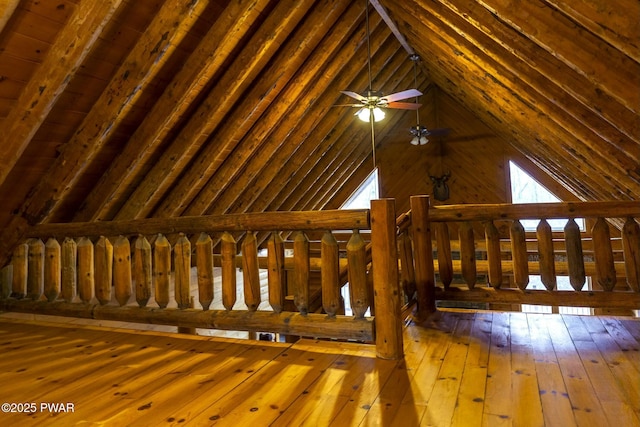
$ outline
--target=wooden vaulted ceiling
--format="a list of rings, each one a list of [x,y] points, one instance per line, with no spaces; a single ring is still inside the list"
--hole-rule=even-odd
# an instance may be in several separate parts
[[[363,1],[191,0],[0,0],[0,243],[5,249],[16,242],[29,224],[57,221],[87,221],[272,210],[320,209],[338,204],[336,189],[359,169],[372,167],[368,127],[356,122],[353,109],[333,106],[349,101],[339,90],[367,90],[367,47]],[[640,200],[640,56],[639,3],[635,0],[572,1],[568,0],[416,0],[377,0],[421,59],[418,89],[434,85],[474,113],[486,125],[582,200]],[[388,93],[414,87],[413,64],[389,27],[370,6],[373,88]],[[392,111],[378,141],[383,144],[385,134],[412,112]]]

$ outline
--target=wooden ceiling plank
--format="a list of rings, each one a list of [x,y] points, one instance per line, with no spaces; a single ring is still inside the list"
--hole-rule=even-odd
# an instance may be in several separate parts
[[[164,4],[99,99],[84,120],[82,124],[40,181],[24,202],[18,214],[13,216],[9,225],[0,234],[0,264],[4,265],[12,249],[24,233],[26,224],[36,224],[46,221],[77,181],[122,118],[129,110],[146,85],[160,70],[175,47],[193,25],[199,14],[205,7],[207,2],[188,0],[168,0]]]
[[[250,206],[249,210],[274,209],[289,209],[281,205],[298,187],[310,191],[321,183],[316,181],[316,172],[323,169],[321,165],[337,157],[343,158],[350,155],[343,150],[354,149],[355,142],[365,138],[369,143],[369,153],[371,150],[369,126],[356,126],[354,132],[354,122],[358,123],[354,116],[354,110],[348,107],[331,107],[336,100],[331,93],[338,95],[346,87],[368,87],[368,79],[366,69],[361,69],[355,79],[350,82],[348,69],[335,78],[333,83],[316,102],[321,102],[326,113],[323,117],[311,117],[312,124],[308,126],[303,121],[300,131],[308,132],[308,137],[304,138],[305,142],[289,156],[280,171],[272,170],[268,176],[261,175],[260,179],[263,189],[259,194],[251,195],[255,202],[243,198],[241,205]],[[372,37],[375,54],[372,59],[374,69],[382,71],[375,76],[375,85],[392,90],[396,88],[386,84],[403,61],[408,66],[406,56],[402,53],[398,53],[397,42],[384,28],[382,45],[378,51],[374,46],[381,46],[377,40],[378,32],[373,32]],[[378,64],[393,56],[397,59],[386,68],[380,68]],[[383,61],[377,61],[381,57]]]
[[[351,169],[361,165],[363,158],[369,158],[368,170],[373,170],[370,126],[356,118],[351,114],[346,114],[344,130],[331,146],[329,150],[318,152],[304,160],[305,164],[299,169],[309,171],[303,178],[296,178],[293,182],[299,184],[287,198],[286,204],[279,207],[280,210],[285,209],[299,210],[308,207],[309,199],[317,199],[327,186],[331,187],[344,185],[345,181],[341,178],[344,173],[352,173]],[[413,85],[413,71],[405,53],[396,49],[392,56],[384,55],[386,65],[380,68],[376,78],[381,86],[388,87],[393,92]],[[389,123],[396,123],[405,113],[401,111],[389,112],[382,123],[385,129],[389,129]],[[377,148],[385,134],[381,132],[382,126],[380,122],[374,127]],[[389,37],[385,44],[393,48],[397,45],[397,40],[393,37]],[[403,76],[404,80],[396,80],[399,75]],[[359,153],[359,149],[364,149],[364,154]]]
[[[2,184],[26,148],[59,97],[77,71],[122,0],[112,0],[101,2],[83,2],[78,6],[67,24],[58,36],[35,73],[23,89],[17,102],[7,116],[0,134],[12,136],[0,144],[0,185]]]
[[[349,4],[344,2],[333,3],[323,2],[302,22],[271,61],[271,65],[263,72],[264,76],[244,98],[242,102],[226,120],[226,125],[216,133],[194,160],[179,182],[172,188],[153,215],[163,217],[183,215],[202,215],[211,204],[220,204],[218,197],[227,187],[244,188],[242,184],[255,175],[251,170],[257,163],[267,162],[274,150],[273,145],[265,142],[282,120],[290,131],[290,122],[296,120],[297,115],[291,111],[300,105],[300,99],[307,88],[316,84],[316,73],[333,55],[336,48],[349,34],[335,32],[319,46],[326,34],[326,29],[332,27]],[[234,149],[229,156],[220,156],[220,141],[239,141],[234,148],[227,145],[227,149]],[[352,7],[352,18],[358,18],[356,8]],[[215,184],[206,186],[207,181]],[[253,111],[249,116],[245,111]],[[277,144],[283,144],[282,138]]]
[[[179,119],[213,77],[218,74],[236,47],[238,42],[246,35],[270,0],[245,0],[237,2],[231,2],[224,12],[225,19],[213,25],[180,71],[168,85],[161,98],[154,105],[141,124],[133,134],[122,151],[106,171],[74,217],[74,221],[104,220],[110,219],[113,210],[122,199],[122,193],[142,171],[145,164],[152,156]]]
[[[253,156],[250,162],[240,175],[232,179],[216,179],[215,175],[208,185],[207,191],[199,195],[187,212],[210,212],[241,211],[248,206],[247,199],[254,197],[270,185],[265,170],[269,170],[271,175],[278,172],[296,150],[303,148],[299,145],[306,140],[305,136],[315,135],[315,126],[320,118],[317,113],[305,114],[312,111],[318,111],[318,100],[328,93],[324,111],[335,103],[337,97],[346,84],[345,79],[337,76],[341,70],[348,69],[360,52],[356,48],[364,36],[364,29],[353,34],[353,26],[359,25],[362,7],[351,6],[341,19],[341,23],[323,43],[318,49],[323,55],[314,54],[312,59],[301,73],[309,83],[303,87],[301,92],[297,86],[302,83],[297,79],[290,84],[290,88],[281,96],[280,103],[291,107],[286,114],[285,120],[273,121],[266,117],[257,126],[274,125],[269,135],[261,135],[267,139],[263,142],[258,155]],[[380,21],[372,21],[372,39],[375,47],[377,31]],[[220,182],[228,182],[227,186],[213,194],[209,189],[218,187]],[[245,204],[233,205],[240,199],[244,200]],[[312,137],[308,143],[313,144],[316,138]],[[269,190],[277,191],[276,187]]]
[[[136,188],[116,215],[114,219],[137,218],[148,216],[175,179],[186,167],[215,129],[224,119],[226,115],[243,95],[244,91],[252,84],[277,50],[297,25],[311,5],[310,2],[301,2],[292,7],[288,2],[279,2],[261,26],[197,109],[183,129],[167,148],[157,162]],[[225,147],[219,147],[222,152]]]
[[[559,134],[552,135],[547,129],[558,128],[553,123],[552,117],[564,114],[551,102],[539,102],[545,98],[539,98],[535,101],[527,98],[531,95],[528,87],[514,86],[519,79],[503,68],[496,69],[494,61],[487,59],[472,43],[467,43],[464,38],[456,39],[449,36],[443,30],[442,21],[438,21],[438,24],[433,24],[432,32],[439,28],[438,36],[432,39],[436,44],[440,44],[445,56],[449,54],[453,45],[460,53],[455,58],[456,64],[469,64],[482,70],[479,74],[484,76],[485,80],[487,76],[491,76],[491,81],[499,84],[487,84],[484,89],[488,96],[495,98],[494,90],[507,93],[499,99],[513,99],[520,106],[517,113],[521,118],[529,110],[537,120],[539,132],[548,134],[551,140],[558,140]],[[615,184],[622,188],[632,187],[640,182],[638,172],[633,169],[633,162],[626,162],[626,169],[618,163],[618,159],[612,159],[601,155],[596,150],[584,146],[584,139],[590,137],[577,138],[571,132],[578,132],[578,135],[583,135],[573,124],[569,132],[563,128],[562,133],[566,135],[565,141],[571,141],[571,146],[564,142],[557,144],[573,157],[579,151],[582,160],[586,152],[593,167],[599,169],[602,176],[616,181],[610,181],[608,185]],[[431,25],[428,19],[423,19],[424,25]],[[567,123],[566,117],[564,127]]]
[[[519,77],[528,83],[552,102],[562,106],[578,120],[595,115],[605,121],[595,120],[584,120],[590,129],[610,141],[632,158],[639,155],[635,142],[640,134],[640,120],[637,113],[630,110],[610,96],[601,91],[594,90],[592,83],[583,75],[568,67],[560,59],[546,53],[542,48],[511,27],[503,25],[496,25],[495,17],[487,10],[477,3],[454,4],[450,1],[441,1],[446,8],[433,8],[427,3],[430,13],[435,15],[465,37],[474,39],[477,46],[488,55],[493,57]],[[575,105],[575,100],[580,102],[580,106]],[[623,133],[622,139],[618,133]]]
[[[5,28],[7,24],[11,18],[14,14],[21,0],[0,0],[0,35],[2,35]]]
[[[640,18],[640,2],[624,0],[582,1],[552,0],[545,0],[546,3],[560,10],[571,19],[575,20],[598,36],[638,62],[640,62],[640,26],[638,22]]]
[[[482,68],[467,68],[460,59],[445,60],[451,49],[445,42],[435,50],[434,40],[429,40],[428,44],[416,43],[416,49],[422,53],[428,52],[429,57],[440,58],[429,65],[435,82],[471,110],[488,125],[530,158],[540,155],[540,150],[545,150],[541,157],[547,158],[547,163],[554,163],[561,159],[567,164],[550,174],[561,182],[567,182],[566,177],[571,174],[576,178],[571,182],[575,185],[571,190],[583,199],[602,199],[629,198],[624,193],[608,194],[600,190],[611,187],[610,183],[596,183],[591,180],[591,174],[584,171],[589,165],[577,158],[567,159],[567,153],[556,152],[552,145],[548,144],[549,140],[558,146],[562,146],[562,136],[553,134],[547,138],[539,133],[545,126],[537,126],[534,132],[529,123],[537,123],[537,118],[532,119],[522,112],[522,107],[518,105],[512,106],[508,94],[496,92],[492,87],[488,94],[487,90],[493,83]]]
[[[628,89],[640,87],[640,65],[587,30],[577,25],[560,13],[537,0],[519,2],[516,8],[510,0],[479,1],[501,20],[510,25],[543,47],[551,54],[561,59],[569,66],[586,77],[602,90],[612,95],[628,108],[636,113],[640,113],[640,91]],[[607,60],[603,61],[604,56]]]
[[[503,95],[494,93],[493,102],[501,102],[499,109],[500,117],[493,113],[487,102],[486,94],[484,88],[488,85],[481,70],[477,75],[465,68],[459,69],[452,68],[451,64],[446,64],[439,62],[431,65],[434,81],[458,101],[467,106],[485,123],[530,159],[545,159],[542,163],[546,165],[544,169],[559,182],[564,184],[566,188],[582,200],[626,200],[634,197],[619,190],[615,193],[607,191],[616,187],[607,182],[596,182],[591,177],[601,178],[589,170],[591,165],[578,158],[573,157],[568,158],[567,153],[561,153],[554,148],[553,144],[562,145],[558,139],[549,143],[549,139],[542,135],[538,135],[529,127],[530,119],[526,116],[521,119],[517,106],[513,107],[504,102]],[[464,78],[453,83],[448,77],[459,72]],[[435,55],[443,52],[434,52]],[[420,46],[420,51],[425,48]]]
[[[440,36],[445,37],[443,24],[465,35],[456,47],[464,50],[465,55],[471,58],[476,56],[475,63],[485,64],[491,75],[506,77],[501,79],[515,91],[532,98],[537,92],[545,102],[537,102],[536,107],[578,139],[584,147],[584,151],[590,151],[592,157],[596,159],[603,158],[614,165],[623,173],[640,180],[640,157],[639,142],[630,139],[590,110],[567,95],[563,88],[551,83],[544,74],[520,61],[514,59],[507,51],[493,45],[492,40],[485,37],[466,21],[444,10],[439,11],[428,9],[429,19],[424,21],[426,26],[433,19],[438,21],[431,29],[440,28]],[[640,119],[636,114],[627,118],[640,126]],[[444,41],[453,45],[455,40],[452,35]],[[477,46],[482,46],[481,53],[473,52]],[[577,89],[583,92],[589,89],[585,87]],[[635,134],[640,136],[640,129],[636,129]],[[489,56],[495,65],[485,59]],[[539,58],[538,64],[545,62]]]

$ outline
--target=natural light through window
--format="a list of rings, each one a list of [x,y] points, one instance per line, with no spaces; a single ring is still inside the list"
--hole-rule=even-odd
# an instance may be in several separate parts
[[[512,203],[551,203],[560,202],[561,200],[540,184],[528,174],[514,163],[510,160],[509,165],[511,184]],[[522,304],[522,311],[542,313],[552,313],[552,306],[534,305]],[[559,307],[559,312],[565,314],[591,314],[591,309],[584,307]],[[530,275],[529,282],[527,289],[544,290],[545,288],[541,281],[540,276]],[[557,279],[557,290],[573,290],[570,284],[569,278],[565,276],[559,276]],[[551,226],[553,230],[559,231],[563,230],[567,220],[565,219],[551,219],[547,221]],[[537,220],[523,220],[521,221],[526,231],[535,231],[539,221]],[[584,220],[578,217],[576,221],[581,229],[584,230]]]
[[[561,202],[561,200],[538,182],[517,165],[517,164],[509,160],[509,166],[511,186],[512,203],[516,204],[521,203],[554,203]],[[566,225],[567,219],[551,219],[547,221],[554,231],[562,231]],[[539,220],[522,220],[521,222],[526,231],[534,231],[538,224]],[[581,230],[584,230],[584,220],[576,217],[576,221]]]
[[[376,168],[371,173],[361,184],[357,189],[347,200],[341,207],[341,209],[370,209],[370,201],[379,198],[378,187],[378,169]]]

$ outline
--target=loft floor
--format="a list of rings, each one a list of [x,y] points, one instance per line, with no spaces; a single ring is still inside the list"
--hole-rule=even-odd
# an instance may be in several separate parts
[[[292,344],[173,334],[161,331],[136,331],[78,323],[78,319],[64,323],[53,323],[50,318],[0,313],[0,402],[36,403],[38,411],[32,414],[0,413],[1,425],[133,425],[145,425],[318,426],[498,426],[502,425],[595,426],[640,426],[640,320],[631,318],[442,310],[438,319],[423,325],[409,324],[405,330],[405,360],[397,362],[377,359],[372,345],[304,339]],[[72,403],[74,411],[53,413],[39,410],[42,403]]]

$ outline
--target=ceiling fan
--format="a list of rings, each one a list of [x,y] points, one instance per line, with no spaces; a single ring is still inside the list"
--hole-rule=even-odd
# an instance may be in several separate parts
[[[370,123],[371,129],[371,140],[373,152],[373,160],[374,168],[376,167],[374,122],[382,120],[385,115],[383,109],[388,108],[394,109],[417,110],[421,105],[417,103],[405,102],[398,102],[409,98],[421,96],[422,94],[418,89],[410,89],[388,95],[384,95],[381,93],[372,89],[371,56],[369,19],[369,0],[365,0],[366,33],[367,45],[368,88],[364,93],[360,94],[353,91],[342,91],[340,92],[358,101],[357,103],[342,105],[359,108],[354,115],[358,116],[360,120]]]
[[[410,142],[413,145],[426,145],[429,141],[428,136],[447,136],[451,130],[446,128],[429,130],[428,128],[420,124],[419,112],[416,108],[416,125],[410,128],[410,133],[414,136]],[[412,54],[410,57],[414,64],[414,83],[417,88],[417,63],[420,58],[417,54]],[[418,96],[416,96],[416,105],[418,102]]]

